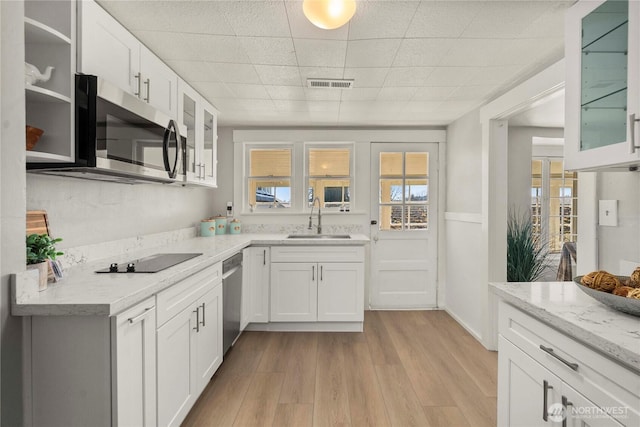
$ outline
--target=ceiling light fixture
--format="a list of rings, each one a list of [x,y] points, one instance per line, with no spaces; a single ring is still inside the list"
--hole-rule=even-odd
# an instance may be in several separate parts
[[[303,11],[308,20],[317,27],[328,30],[338,28],[346,24],[354,15],[356,8],[356,4],[355,0],[304,0],[303,5]]]

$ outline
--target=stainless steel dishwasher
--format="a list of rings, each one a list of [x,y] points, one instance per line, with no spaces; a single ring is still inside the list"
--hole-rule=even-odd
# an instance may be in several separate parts
[[[225,354],[236,340],[240,333],[241,308],[242,294],[242,253],[239,253],[223,261],[223,274],[222,278],[223,282],[223,348]]]

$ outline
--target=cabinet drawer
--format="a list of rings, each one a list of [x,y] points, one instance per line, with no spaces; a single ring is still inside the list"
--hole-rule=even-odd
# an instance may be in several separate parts
[[[271,248],[271,262],[364,262],[364,248],[361,246],[280,246]]]
[[[222,263],[219,262],[198,272],[177,283],[169,288],[157,294],[157,326],[159,327],[186,308],[198,298],[217,284],[220,284],[222,279]]]
[[[610,359],[591,348],[573,339],[569,336],[537,320],[505,302],[500,301],[499,333],[573,387],[581,391],[587,398],[603,408],[618,408],[622,404],[627,407],[625,415],[611,414],[625,425],[638,425],[640,421],[640,374]],[[575,364],[572,369],[568,364]],[[546,351],[541,346],[546,347]]]

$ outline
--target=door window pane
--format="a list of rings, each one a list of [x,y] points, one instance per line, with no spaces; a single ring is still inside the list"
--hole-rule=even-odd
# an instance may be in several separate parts
[[[426,179],[412,179],[406,181],[405,190],[405,200],[408,202],[428,202],[428,187]]]
[[[426,230],[428,227],[428,207],[424,205],[408,205],[405,209],[406,214],[405,219],[405,223],[408,229],[415,229]]]
[[[403,179],[380,179],[380,203],[392,203],[397,202],[401,203],[403,200]]]
[[[423,176],[428,175],[428,153],[421,153],[406,153],[406,169],[405,176]]]
[[[380,177],[399,176],[403,176],[403,153],[380,153]]]
[[[388,231],[395,230],[402,230],[403,206],[399,205],[394,206],[390,206],[380,206],[379,215],[379,226],[380,230]]]

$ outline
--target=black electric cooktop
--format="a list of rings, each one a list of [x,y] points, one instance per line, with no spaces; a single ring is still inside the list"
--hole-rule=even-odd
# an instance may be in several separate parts
[[[113,263],[107,268],[95,272],[98,273],[153,273],[158,272],[201,255],[203,253],[167,253],[163,254],[156,254],[146,257],[119,264]]]

